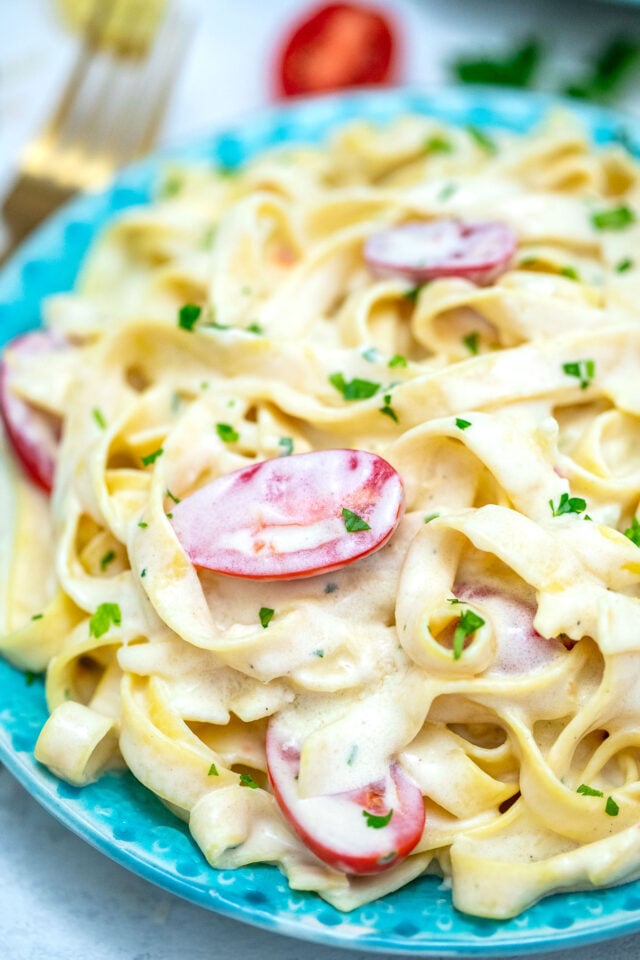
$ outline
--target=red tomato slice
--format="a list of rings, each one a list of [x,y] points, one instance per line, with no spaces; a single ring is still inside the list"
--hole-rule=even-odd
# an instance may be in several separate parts
[[[443,277],[461,277],[479,285],[491,284],[507,269],[516,251],[517,237],[510,226],[499,221],[471,222],[443,219],[431,221],[412,221],[371,235],[366,241],[364,251],[366,261],[376,275],[384,277],[403,277],[416,284]]]
[[[379,11],[368,6],[349,3],[332,3],[315,8],[296,25],[284,44],[278,56],[277,94],[287,96],[322,92],[357,86],[365,86],[389,83],[394,79],[396,59],[396,41],[390,21]]]
[[[52,489],[59,442],[59,429],[53,418],[29,405],[12,391],[10,362],[5,355],[0,365],[0,415],[13,450],[28,476],[48,494]],[[62,342],[48,331],[36,331],[17,338],[7,346],[7,354],[19,353],[25,356],[49,353],[64,348]]]
[[[404,491],[400,476],[385,460],[366,451],[337,449],[287,456],[261,462],[219,478],[172,507],[172,524],[178,539],[194,565],[231,576],[265,580],[299,578],[332,571],[370,554],[384,545],[396,528],[404,507]]]
[[[365,875],[379,873],[395,865],[412,851],[422,837],[425,821],[425,811],[422,794],[417,786],[399,764],[391,762],[384,780],[361,789],[339,794],[304,798],[298,796],[296,779],[299,769],[300,750],[298,746],[281,740],[271,724],[268,729],[266,744],[268,771],[275,797],[285,817],[308,848],[325,863],[348,874]]]

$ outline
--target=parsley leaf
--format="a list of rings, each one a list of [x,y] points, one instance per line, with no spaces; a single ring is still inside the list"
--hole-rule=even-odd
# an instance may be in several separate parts
[[[450,140],[440,135],[434,135],[427,139],[424,145],[424,149],[426,153],[449,153],[454,149]]]
[[[408,300],[414,305],[416,304],[417,300],[422,289],[428,285],[428,281],[423,283],[418,284],[404,292],[403,296]]]
[[[583,512],[586,508],[586,502],[583,498],[571,497],[566,492],[561,495],[557,506],[554,505],[553,500],[549,500],[549,505],[552,512],[552,516],[556,517],[561,515],[574,513],[578,514]]]
[[[393,809],[389,810],[388,814],[382,816],[373,814],[363,809],[362,813],[367,822],[367,826],[376,829],[380,829],[386,826],[390,821],[393,815]]]
[[[163,454],[163,448],[161,447],[146,456],[143,456],[141,459],[143,464],[146,466],[153,464],[157,458]]]
[[[166,492],[166,496],[168,496],[175,504],[179,504],[181,501],[179,497],[176,497],[167,487]]]
[[[565,265],[559,269],[559,275],[574,281],[580,281],[580,276],[577,270],[573,267],[569,265]]]
[[[480,148],[484,150],[488,154],[493,155],[497,153],[497,146],[494,140],[484,131],[480,128],[472,124],[466,126],[467,132]]]
[[[362,517],[346,508],[342,508],[342,514],[346,530],[350,533],[369,530],[371,528]]]
[[[116,554],[113,550],[109,550],[108,552],[104,554],[100,561],[100,570],[105,571],[108,565],[113,562],[116,558]]]
[[[458,185],[454,183],[449,183],[444,185],[437,195],[437,200],[441,202],[445,202],[451,198],[456,192],[458,188]]]
[[[33,621],[37,621],[38,620],[43,619],[44,615],[43,613],[38,613],[31,616],[31,620]]]
[[[603,792],[587,785],[583,783],[578,787],[576,792],[580,794],[585,796],[598,797],[603,797]]]
[[[396,413],[390,404],[391,394],[386,394],[383,399],[384,401],[384,407],[379,408],[379,412],[390,417],[394,422],[398,423],[398,417]]]
[[[215,763],[211,763],[210,767],[208,771],[208,776],[219,776],[219,774],[216,766]]]
[[[633,210],[628,206],[623,204],[616,207],[604,210],[591,212],[591,222],[595,229],[602,230],[621,230],[636,222],[636,216]]]
[[[532,38],[502,58],[482,58],[459,59],[450,66],[457,79],[463,83],[476,84],[486,84],[519,87],[528,87],[540,62],[542,51],[539,42]]]
[[[287,456],[293,454],[294,444],[294,440],[290,437],[280,437],[278,441],[278,445],[281,449],[280,456]]]
[[[241,773],[239,777],[239,782],[240,786],[244,786],[253,789],[257,789],[259,786],[257,782],[253,778],[250,774],[245,773]]]
[[[582,78],[567,85],[564,91],[567,95],[582,99],[602,100],[616,92],[625,81],[630,71],[640,61],[640,44],[636,41],[621,36],[610,39],[597,55],[592,70]]]
[[[109,631],[111,625],[120,626],[121,622],[121,611],[119,605],[114,603],[102,603],[97,608],[95,612],[91,617],[89,621],[89,634],[98,639]]]
[[[343,374],[339,372],[329,375],[329,381],[342,395],[345,400],[356,400],[369,398],[376,394],[380,388],[382,384],[359,378],[355,378],[349,381],[345,381]]]
[[[595,362],[592,358],[578,361],[563,363],[562,368],[563,372],[570,376],[576,377],[580,382],[581,389],[586,389],[593,379],[595,375]]]
[[[438,518],[441,515],[438,513],[431,513],[433,514],[425,515],[423,523],[427,524],[433,520]]]
[[[32,670],[26,670],[24,674],[25,682],[26,686],[30,686],[34,683],[36,675]]]
[[[236,442],[239,438],[239,434],[232,425],[225,423],[216,423],[216,431],[220,439],[225,443],[231,443]]]
[[[192,332],[196,323],[202,312],[202,308],[197,305],[188,303],[181,307],[178,314],[178,326],[183,329]]]
[[[615,267],[615,271],[618,273],[623,273],[633,268],[634,264],[633,260],[629,258],[625,258],[618,263]]]
[[[92,411],[92,415],[94,420],[98,426],[102,429],[106,429],[107,425],[106,421],[103,414],[99,408],[95,407]]]
[[[406,368],[407,366],[407,359],[403,355],[399,354],[395,354],[388,362],[388,367],[391,368],[399,368],[397,367]]]
[[[463,612],[459,619],[458,624],[455,630],[453,640],[453,658],[456,660],[460,658],[463,652],[465,639],[473,634],[485,623],[484,619],[473,611],[468,609]]]
[[[610,816],[617,816],[619,812],[619,807],[613,797],[609,796],[607,799],[605,807],[605,813]]]
[[[468,350],[471,355],[478,355],[479,351],[479,333],[475,331],[468,334],[462,338],[462,343]]]
[[[464,430],[471,426],[471,422],[461,418],[455,418],[455,424],[459,429]]]
[[[260,622],[263,628],[266,629],[273,618],[275,613],[274,609],[271,608],[261,607],[259,611],[259,616]]]
[[[633,542],[636,546],[640,547],[640,523],[635,515],[631,522],[631,526],[624,531],[624,536]]]

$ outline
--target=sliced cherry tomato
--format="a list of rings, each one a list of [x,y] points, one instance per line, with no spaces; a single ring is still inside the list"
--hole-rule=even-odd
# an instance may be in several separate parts
[[[356,86],[365,86],[389,83],[395,78],[396,54],[396,40],[393,28],[387,17],[373,7],[350,3],[332,3],[315,8],[296,24],[283,45],[278,57],[277,94],[287,96],[324,92]]]
[[[400,476],[384,459],[365,451],[337,449],[287,456],[261,462],[221,477],[187,497],[172,509],[172,523],[177,537],[194,565],[227,575],[255,579],[292,579],[332,571],[370,554],[384,545],[396,528],[404,507],[404,491]]]
[[[270,724],[266,742],[268,773],[276,799],[285,817],[308,848],[324,862],[348,874],[365,875],[379,873],[395,865],[412,851],[422,837],[425,821],[425,809],[420,789],[398,763],[390,763],[385,779],[360,789],[340,794],[301,798],[298,794],[297,779],[300,763],[300,749],[295,744],[282,740]]]
[[[0,416],[15,454],[30,478],[48,494],[52,489],[59,442],[59,426],[52,417],[28,404],[13,392],[10,360],[5,356],[0,364]],[[25,357],[49,353],[64,348],[64,344],[52,334],[46,331],[36,331],[17,338],[7,346],[7,353],[24,355]]]
[[[430,221],[411,221],[371,235],[365,243],[365,259],[376,275],[386,277],[403,277],[414,283],[422,283],[441,277],[460,277],[480,285],[486,285],[495,281],[509,266],[517,248],[517,236],[509,225],[498,221],[468,222],[449,219]]]
[[[496,656],[491,668],[493,672],[512,675],[528,673],[540,667],[548,665],[555,658],[566,653],[566,647],[559,639],[542,637],[534,627],[535,608],[520,598],[496,591],[491,586],[477,585],[463,585],[455,591],[458,598],[472,603],[477,602],[477,608],[481,615],[485,610],[491,618],[496,632],[497,642]]]

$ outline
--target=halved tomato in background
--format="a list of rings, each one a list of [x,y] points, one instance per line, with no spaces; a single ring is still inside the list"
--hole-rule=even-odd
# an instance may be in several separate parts
[[[289,96],[323,92],[357,86],[379,85],[393,82],[396,78],[397,58],[397,41],[394,24],[384,12],[374,7],[349,3],[333,3],[312,8],[293,28],[283,45],[277,59],[276,91],[278,95]]]

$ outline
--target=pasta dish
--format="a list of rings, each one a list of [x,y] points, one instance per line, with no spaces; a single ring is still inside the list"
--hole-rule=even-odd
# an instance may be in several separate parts
[[[448,879],[456,909],[481,917],[510,918],[556,890],[611,886],[640,876],[640,228],[640,168],[621,145],[593,146],[572,116],[558,113],[525,137],[450,126],[425,116],[402,116],[384,127],[352,122],[319,146],[287,145],[259,156],[237,170],[178,164],[168,167],[153,202],[118,215],[88,252],[76,290],[43,303],[43,327],[9,343],[0,368],[0,410],[4,424],[1,654],[28,675],[45,671],[49,717],[37,741],[36,758],[60,778],[79,786],[124,766],[186,823],[207,861],[217,869],[275,862],[293,889],[314,891],[341,911],[353,910],[431,871]]]

